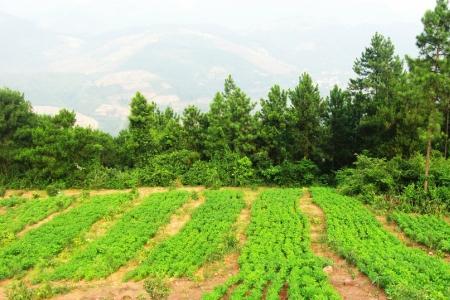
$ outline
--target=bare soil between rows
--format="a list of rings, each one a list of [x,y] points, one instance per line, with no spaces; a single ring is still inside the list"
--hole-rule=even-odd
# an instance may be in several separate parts
[[[309,191],[305,191],[304,195],[300,201],[300,208],[303,213],[306,214],[309,220],[311,229],[311,246],[313,253],[318,256],[326,258],[332,261],[334,265],[323,268],[327,274],[332,285],[344,299],[359,300],[376,300],[374,299],[385,300],[387,298],[383,290],[371,283],[370,279],[353,266],[347,263],[345,259],[336,254],[326,243],[326,218],[324,212],[316,205],[312,201],[311,196]]]

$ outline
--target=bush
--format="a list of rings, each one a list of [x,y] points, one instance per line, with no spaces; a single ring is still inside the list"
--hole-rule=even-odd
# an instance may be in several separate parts
[[[51,183],[53,184],[49,184],[46,188],[46,191],[48,195],[48,196],[52,197],[57,196],[64,187],[64,185],[60,183]]]
[[[33,291],[26,286],[22,281],[17,281],[19,282],[14,282],[9,286],[7,287],[6,292],[7,299],[12,300],[32,300],[33,296]]]
[[[183,184],[188,185],[194,186],[199,185],[204,185],[207,187],[214,187],[221,186],[222,182],[220,178],[219,173],[217,169],[212,163],[203,161],[196,161],[189,170],[182,176],[182,180]]]
[[[66,293],[71,289],[65,286],[54,287],[47,283],[39,287],[35,288],[28,288],[22,281],[12,282],[12,284],[6,288],[6,295],[9,300],[36,300],[47,299],[57,295]]]
[[[244,156],[240,156],[239,154],[231,152],[227,152],[223,155],[214,157],[210,162],[214,167],[217,171],[222,185],[231,186],[241,186],[251,184],[254,179],[254,172],[251,161],[248,157]]]
[[[348,168],[337,172],[337,179],[339,190],[348,195],[361,195],[384,194],[391,194],[394,190],[395,183],[391,172],[385,159],[371,158],[364,155],[359,155],[356,162],[354,164],[354,168]]]
[[[162,278],[160,277],[149,277],[151,278],[147,278],[144,282],[144,288],[151,298],[152,299],[158,300],[167,299],[170,291],[168,283]]]
[[[269,183],[274,184],[281,186],[307,186],[311,185],[317,181],[319,172],[318,168],[312,161],[305,159],[297,162],[284,161],[282,164],[276,166],[272,166],[262,172],[262,176],[264,177],[265,181]]]
[[[338,182],[338,188],[343,194],[356,196],[365,203],[371,204],[381,208],[398,208],[407,212],[438,213],[450,210],[450,162],[439,156],[434,156],[431,163],[429,182],[429,189],[426,193],[423,188],[424,176],[424,158],[420,155],[416,155],[408,159],[403,159],[397,156],[389,161],[384,159],[372,158],[359,154],[353,168],[347,168],[338,172],[336,177]]]

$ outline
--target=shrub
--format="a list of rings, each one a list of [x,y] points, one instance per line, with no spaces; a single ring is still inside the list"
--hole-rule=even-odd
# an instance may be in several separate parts
[[[245,156],[241,156],[237,153],[230,152],[226,152],[221,156],[217,156],[212,159],[210,163],[214,166],[215,170],[217,170],[222,185],[231,186],[238,186],[247,185],[251,183],[254,179],[254,172],[251,160]]]
[[[64,187],[62,184],[58,183],[51,183],[53,184],[49,184],[46,188],[46,191],[48,195],[48,196],[53,197],[53,196],[57,196]]]
[[[262,176],[264,177],[266,182],[277,185],[282,186],[307,186],[312,184],[316,182],[318,177],[317,176],[319,172],[318,168],[312,161],[305,159],[297,162],[285,161],[281,165],[272,166],[262,172]]]
[[[220,178],[219,173],[217,169],[212,163],[203,161],[196,161],[188,171],[182,176],[182,180],[183,184],[188,185],[196,186],[197,185],[204,185],[210,187],[221,186],[222,182]]]
[[[147,278],[144,282],[144,288],[151,298],[152,299],[158,300],[167,299],[170,291],[169,286],[167,281],[160,277],[149,277],[151,278]]]
[[[33,296],[33,291],[26,286],[22,281],[17,281],[19,282],[14,282],[9,286],[8,286],[6,291],[6,295],[9,300],[32,300]]]
[[[337,172],[338,189],[344,194],[356,196],[365,203],[375,205],[380,208],[392,208],[397,207],[404,211],[429,213],[449,211],[450,207],[450,162],[439,156],[434,156],[431,163],[429,182],[429,189],[426,193],[423,188],[424,174],[424,158],[420,155],[416,155],[408,159],[404,159],[396,157],[388,161],[384,159],[372,158],[359,154],[353,168],[347,168]]]

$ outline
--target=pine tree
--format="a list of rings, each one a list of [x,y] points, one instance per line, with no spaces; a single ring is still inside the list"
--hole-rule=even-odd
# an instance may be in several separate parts
[[[323,156],[323,152],[321,147],[323,143],[323,120],[326,110],[326,104],[322,99],[317,84],[315,84],[309,74],[305,73],[300,76],[298,85],[293,89],[289,91],[289,99],[291,103],[290,112],[292,120],[290,131],[293,140],[290,146],[290,151],[294,159],[299,160],[304,158],[316,161],[322,160]]]
[[[427,11],[422,19],[424,30],[417,38],[417,45],[419,49],[420,55],[416,61],[410,60],[410,66],[421,84],[425,93],[424,97],[429,106],[428,117],[428,124],[426,134],[426,158],[424,188],[428,192],[430,163],[433,139],[438,135],[441,122],[438,109],[443,106],[446,107],[446,124],[448,124],[448,114],[449,106],[448,91],[444,90],[449,87],[450,75],[448,68],[448,64],[450,49],[450,13],[447,0],[437,0],[435,9]],[[445,130],[446,135],[445,150],[446,155],[448,144],[447,140],[448,132],[448,126]]]
[[[395,137],[395,112],[398,99],[397,91],[397,87],[404,73],[402,61],[395,53],[395,48],[391,40],[378,33],[372,37],[370,46],[365,49],[360,58],[355,61],[353,69],[357,77],[350,80],[349,89],[351,93],[355,111],[355,117],[360,120],[357,123],[357,135],[360,141],[356,141],[359,145],[359,151],[366,150],[374,155],[382,157],[391,157],[395,155],[386,145],[390,144]]]

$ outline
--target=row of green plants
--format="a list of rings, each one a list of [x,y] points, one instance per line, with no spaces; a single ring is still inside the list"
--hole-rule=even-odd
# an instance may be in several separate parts
[[[233,285],[229,299],[280,299],[280,293],[284,286],[288,291],[287,295],[289,299],[340,299],[339,295],[335,292],[329,283],[326,275],[323,271],[326,262],[315,256],[310,249],[310,235],[309,224],[305,216],[300,213],[298,205],[302,190],[296,189],[271,189],[263,192],[253,204],[251,216],[251,222],[247,230],[247,241],[240,254],[239,261],[240,270],[238,274],[232,277],[223,285],[216,287],[211,293],[204,295],[203,299],[211,300],[223,298]]]
[[[133,199],[134,194],[130,193],[119,193],[114,195],[95,196],[84,200],[81,205],[57,216],[50,221],[28,232],[21,238],[12,242],[0,249],[0,279],[9,278],[31,268],[41,261],[45,261],[59,253],[77,237],[83,232],[88,230],[94,223],[103,217],[114,213],[120,209],[121,205]]]
[[[396,211],[388,215],[388,219],[394,221],[408,237],[431,248],[449,253],[450,253],[450,225],[440,217],[433,215],[424,215],[412,214]]]
[[[118,269],[136,255],[137,251],[141,249],[149,239],[153,237],[161,226],[169,222],[171,215],[182,205],[189,199],[189,193],[185,191],[169,191],[171,192],[157,193],[153,194],[145,198],[141,204],[124,214],[105,235],[91,243],[87,248],[81,249],[78,253],[74,253],[67,263],[58,266],[50,277],[51,280],[60,279],[85,279],[89,280],[106,277]]]
[[[212,190],[205,192],[206,202],[192,213],[192,218],[178,234],[164,241],[151,250],[146,258],[137,268],[126,274],[125,279],[141,279],[150,276],[169,276],[174,277],[193,276],[195,271],[207,261],[212,261],[217,259],[237,245],[236,238],[232,228],[240,212],[245,205],[242,192],[229,190]]]
[[[21,199],[9,203],[17,203],[12,207],[8,207],[5,214],[0,215],[0,247],[15,239],[15,234],[19,232],[25,228],[25,226],[35,224],[49,215],[56,212],[61,211],[71,205],[76,197],[59,196],[55,197],[51,197],[42,199],[33,199],[22,201],[23,198],[17,198],[15,197],[3,200],[16,199]]]
[[[27,199],[23,197],[17,196],[12,196],[8,198],[0,198],[0,207],[11,208],[19,205],[22,204],[27,201]],[[3,197],[1,194],[0,197]]]
[[[369,210],[362,205],[357,199],[340,195],[330,188],[321,188],[317,187],[311,189],[314,202],[322,208],[326,215],[328,244],[333,248],[350,263],[354,264],[376,284],[384,289],[390,299],[447,299],[450,294],[450,266],[440,258],[429,256],[421,250],[409,248],[391,234],[385,231]]]

